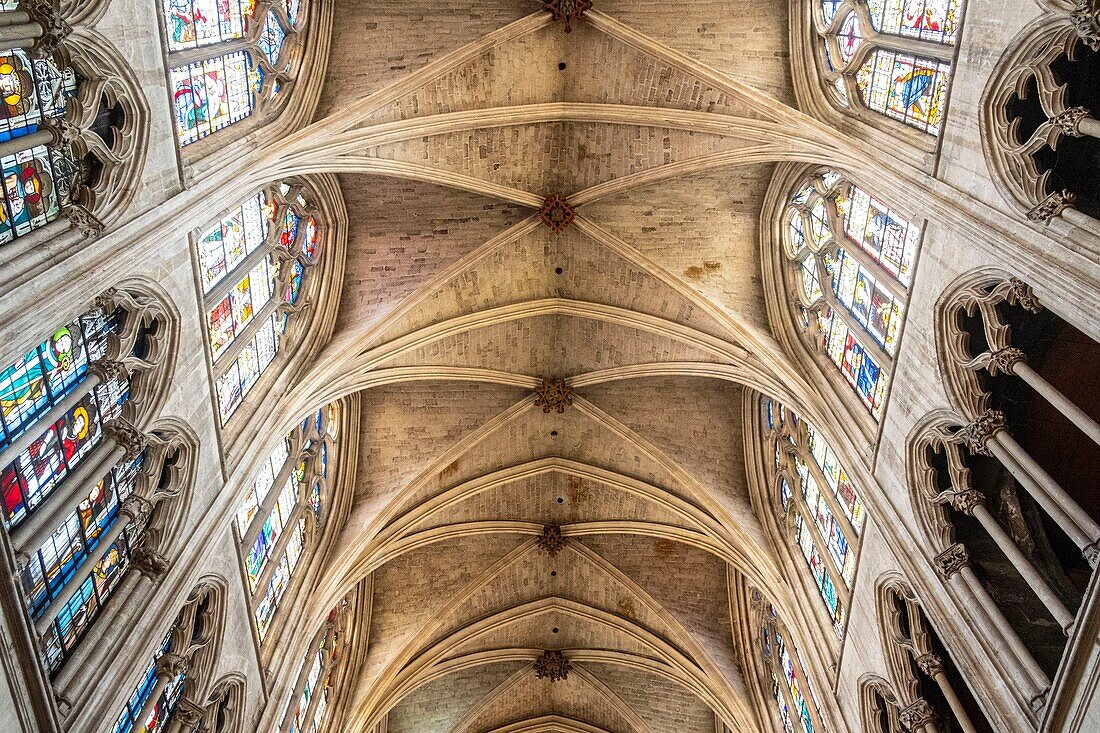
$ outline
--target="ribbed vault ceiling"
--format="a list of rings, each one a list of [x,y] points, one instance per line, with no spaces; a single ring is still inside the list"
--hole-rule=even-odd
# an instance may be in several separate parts
[[[760,135],[734,119],[767,125],[761,108],[583,20],[567,35],[560,24],[544,24],[425,77],[354,120],[341,117],[350,105],[539,10],[536,2],[496,0],[460,3],[348,2],[338,3],[330,66],[317,124],[336,118],[349,144],[335,154],[400,163],[398,175],[357,172],[370,166],[344,166],[341,181],[350,217],[342,312],[334,344],[319,362],[318,398],[363,388],[356,501],[337,550],[327,595],[314,600],[317,613],[360,578],[372,577],[369,652],[352,698],[359,731],[383,724],[389,733],[575,732],[580,733],[714,733],[717,722],[743,732],[759,728],[743,683],[731,623],[742,614],[730,581],[744,571],[758,583],[778,585],[781,578],[750,507],[745,478],[742,415],[745,374],[766,372],[768,337],[760,276],[758,217],[776,158],[750,154]],[[786,2],[596,2],[596,10],[679,54],[705,63],[782,102],[789,102]],[[536,205],[552,193],[580,204],[577,222],[559,235],[538,222]],[[574,384],[573,404],[560,414],[536,407],[531,389],[545,376]],[[536,679],[532,663],[545,650],[563,650],[574,666],[562,683]],[[560,526],[567,543],[555,556],[535,543],[546,524]],[[635,125],[629,109],[672,110],[677,116]],[[546,103],[585,103],[584,114],[554,112],[527,114]],[[738,159],[738,166],[693,163]]]

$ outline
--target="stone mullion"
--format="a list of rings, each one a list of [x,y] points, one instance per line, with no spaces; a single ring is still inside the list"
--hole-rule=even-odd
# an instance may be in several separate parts
[[[285,730],[293,716],[296,709],[295,703],[299,700],[304,692],[312,665],[314,656],[317,652],[317,647],[322,644],[330,632],[330,627],[327,622],[322,630],[311,642],[305,659],[293,688],[285,711],[277,726],[277,730]]]
[[[204,62],[240,51],[252,53],[255,64],[254,41],[249,39],[247,33],[244,38],[239,38],[172,52],[168,61],[170,68],[188,67],[192,64]]]
[[[878,283],[886,283],[890,291],[897,294],[898,299],[906,300],[909,290],[873,256],[869,253],[858,243],[849,238],[844,227],[843,220],[836,207],[835,199],[830,197],[824,200],[830,216],[829,226],[834,245],[844,251],[847,256],[852,258],[862,267],[872,273]],[[840,185],[847,185],[844,178]]]
[[[786,628],[780,629],[777,623],[771,625],[773,644],[773,651],[771,657],[772,670],[780,682],[780,686],[784,691],[784,695],[793,714],[797,720],[800,716],[784,671],[778,658],[778,650],[774,641],[778,633],[784,638],[784,644],[796,674],[801,683],[800,687],[803,691],[803,697],[806,702],[806,708],[815,731],[823,731],[827,729],[822,722],[810,689],[809,681],[795,651],[791,636]]]
[[[873,349],[876,353],[880,367],[888,372],[892,372],[893,366],[893,357],[868,333],[863,325],[859,323],[840,299],[833,288],[832,277],[822,277],[828,274],[821,259],[815,257],[815,262],[818,269],[818,277],[825,300],[831,309],[850,331],[863,336],[857,340],[866,348]]]
[[[235,276],[239,273],[250,273],[253,268],[268,255],[273,254],[271,247],[265,242],[250,253],[240,262],[235,265],[232,271],[227,272],[223,277],[222,281],[215,285],[211,291],[203,296],[203,304],[207,307],[218,302],[228,295],[235,289],[236,284],[244,275]]]
[[[295,469],[301,462],[303,455],[291,452],[281,468],[273,483],[258,508],[241,540],[242,549],[247,553],[255,542],[259,535],[263,525],[275,507],[281,494]]]
[[[216,358],[214,366],[214,373],[215,381],[224,375],[263,325],[278,311],[281,305],[277,289],[273,288],[272,296],[259,311],[254,311],[253,317],[240,334],[235,336],[233,342],[226,346]]]
[[[833,581],[834,589],[846,610],[850,612],[850,593],[843,576],[836,565],[835,559],[831,554],[821,537],[812,513],[805,501],[799,496],[796,506],[804,524],[808,524],[806,531],[808,532],[812,543],[822,558],[828,573]],[[808,567],[808,560],[802,552],[801,545],[797,542],[796,527],[792,521],[790,528],[791,535],[797,550]]]
[[[839,524],[853,551],[860,536],[849,520],[844,510],[836,496],[831,484],[821,469],[812,453],[806,448],[799,446],[799,452],[800,458],[807,466],[819,488],[819,494],[823,496],[833,515],[835,520]]]
[[[789,686],[786,681],[786,677],[779,663],[776,639],[777,628],[774,624],[768,623],[771,639],[771,651],[765,658],[767,670],[778,683],[781,696],[783,697],[790,714],[792,724],[798,724],[799,718],[798,707],[795,702]]]
[[[299,496],[299,500],[295,505],[285,523],[282,531],[269,553],[251,594],[251,600],[252,608],[257,608],[265,595],[273,574],[286,550],[291,538],[297,530],[298,522],[305,518],[308,525],[308,518],[304,517],[305,511],[304,503]],[[305,555],[310,542],[308,526],[301,554]],[[304,559],[300,557],[298,563]]]

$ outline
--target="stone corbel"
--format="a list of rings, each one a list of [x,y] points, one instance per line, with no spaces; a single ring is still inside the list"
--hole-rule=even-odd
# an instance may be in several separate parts
[[[1074,7],[1070,14],[1071,21],[1077,34],[1085,44],[1095,51],[1100,51],[1100,0],[1074,0]]]
[[[61,16],[58,3],[54,0],[24,0],[21,6],[43,30],[42,35],[36,39],[30,50],[31,55],[37,58],[46,58],[57,52],[72,31],[71,27]]]

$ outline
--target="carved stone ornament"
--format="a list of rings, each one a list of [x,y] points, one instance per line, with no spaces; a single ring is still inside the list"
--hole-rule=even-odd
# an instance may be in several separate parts
[[[1051,194],[1027,213],[1028,219],[1035,222],[1047,224],[1053,219],[1061,215],[1066,209],[1073,208],[1076,202],[1076,195],[1067,190]]]
[[[544,202],[539,214],[541,221],[553,231],[560,234],[576,217],[576,212],[573,206],[569,204],[564,197],[557,195],[550,195]]]
[[[916,657],[915,661],[921,672],[933,679],[944,672],[942,660],[936,653],[929,652]]]
[[[155,667],[157,675],[167,675],[171,680],[186,672],[189,665],[189,660],[185,657],[179,654],[169,652],[162,655],[156,660]]]
[[[573,21],[582,17],[584,13],[593,7],[593,2],[589,0],[543,0],[543,9],[551,14],[555,21],[565,19],[565,33],[571,33]]]
[[[551,683],[566,680],[569,673],[572,669],[572,665],[561,651],[545,651],[534,663],[535,674],[538,679],[548,679]]]
[[[56,146],[69,146],[81,139],[81,129],[76,125],[62,117],[55,117],[47,120],[42,123],[42,127],[53,136],[52,144]]]
[[[1008,280],[1008,291],[1006,295],[1008,302],[1016,305],[1032,313],[1038,313],[1043,310],[1043,306],[1039,301],[1032,288],[1020,278],[1013,277]]]
[[[145,546],[141,546],[131,553],[131,564],[138,572],[151,580],[158,582],[164,577],[168,569],[168,562],[165,557]]]
[[[965,548],[962,544],[956,543],[935,557],[934,562],[937,569],[944,578],[949,579],[962,569],[968,565],[969,561],[968,554]]]
[[[91,213],[88,209],[81,205],[76,203],[72,203],[65,208],[66,216],[72,226],[79,231],[86,238],[96,238],[101,235],[104,229],[104,224]]]
[[[1100,51],[1100,0],[1074,0],[1074,7],[1071,13],[1071,20],[1076,32],[1083,42],[1095,51]]]
[[[20,7],[29,13],[32,19],[41,25],[44,32],[35,42],[30,53],[37,58],[44,58],[52,55],[58,51],[72,30],[71,26],[62,18],[56,0],[25,0]]]
[[[199,705],[186,698],[182,698],[179,702],[172,716],[183,726],[183,730],[191,730],[203,720],[206,711]]]
[[[572,398],[573,390],[562,378],[550,379],[544,378],[539,386],[535,388],[536,397],[535,406],[542,407],[543,413],[549,413],[553,410],[560,414],[565,412],[565,408],[572,405]]]
[[[1083,133],[1080,130],[1081,122],[1092,116],[1088,109],[1082,106],[1077,106],[1068,108],[1053,117],[1048,121],[1059,130],[1063,135],[1073,137],[1082,137]]]
[[[93,307],[105,313],[110,313],[114,311],[119,304],[119,291],[113,287],[105,290],[93,300]]]
[[[933,722],[933,712],[931,707],[927,701],[923,699],[918,699],[913,703],[900,711],[898,714],[898,720],[905,729],[909,731],[918,731],[923,727]]]
[[[103,358],[93,361],[89,366],[90,371],[98,377],[102,382],[119,381],[123,381],[127,379],[128,373],[122,362],[107,358]]]
[[[130,495],[122,504],[119,512],[129,517],[134,527],[140,529],[146,528],[154,510],[154,505],[147,500],[137,495]]]
[[[996,351],[991,354],[988,361],[987,368],[991,375],[996,376],[999,372],[1010,375],[1014,373],[1015,364],[1026,362],[1026,356],[1022,350],[1012,347],[1008,347]]]
[[[542,534],[537,538],[536,543],[538,548],[546,552],[552,557],[556,557],[559,552],[563,549],[567,543],[567,539],[562,535],[561,528],[556,525],[546,525],[543,530]]]
[[[129,422],[122,418],[117,418],[104,425],[104,433],[114,442],[125,450],[123,461],[132,461],[145,451],[148,446],[148,437]]]
[[[1005,415],[1002,411],[988,410],[976,418],[973,422],[961,428],[958,435],[971,453],[978,455],[988,456],[992,455],[988,447],[988,442],[996,433],[1005,428]]]
[[[968,515],[972,514],[974,508],[985,503],[985,497],[981,492],[971,489],[952,492],[949,498],[950,503],[953,508],[958,511]]]

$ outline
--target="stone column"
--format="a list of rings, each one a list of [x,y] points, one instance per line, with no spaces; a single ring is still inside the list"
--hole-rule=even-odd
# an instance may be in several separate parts
[[[100,562],[105,551],[120,538],[123,532],[132,525],[143,528],[148,522],[154,507],[151,502],[137,495],[131,495],[121,506],[114,522],[106,534],[100,538],[94,550],[87,553],[66,584],[65,589],[79,584],[89,575],[94,567]],[[36,632],[41,638],[53,623],[54,619],[48,612],[35,621]]]
[[[1028,678],[1019,682],[1031,699],[1040,697],[1050,685],[1050,681],[970,567],[968,555],[964,546],[956,543],[935,557],[934,564],[946,582],[954,585],[957,591],[965,590],[977,603],[977,608],[989,623],[983,623],[977,631],[989,641],[991,646],[1006,663],[1006,667],[1022,669]],[[1003,658],[1004,646],[998,642],[998,637],[1005,641],[1012,658]],[[975,613],[974,620],[981,621]]]
[[[964,707],[955,692],[943,669],[942,660],[935,653],[927,653],[916,657],[915,661],[919,669],[936,683],[947,701],[963,733],[977,733]]]
[[[40,507],[11,531],[12,540],[20,552],[30,558],[47,541],[75,509],[78,502],[86,497],[93,483],[104,477],[120,463],[134,461],[147,447],[147,437],[121,417],[104,425],[104,433],[107,439],[92,452],[61,484],[46,500],[45,504],[51,508]]]
[[[1082,105],[1066,109],[1050,118],[1049,122],[1065,136],[1078,138],[1086,136],[1100,139],[1100,121],[1092,117],[1090,111]]]
[[[1048,224],[1057,219],[1061,219],[1073,225],[1091,232],[1100,236],[1100,223],[1090,216],[1079,211],[1075,208],[1076,194],[1067,190],[1053,192],[1026,214],[1029,220],[1039,223]]]
[[[189,665],[189,659],[181,655],[169,651],[156,659],[155,666],[157,678],[154,686],[136,718],[138,727],[143,725],[151,716],[156,706],[165,692],[169,684],[186,672]]]
[[[1027,363],[1025,353],[1018,348],[1009,347],[990,353],[987,369],[994,376],[999,372],[1018,376],[1096,443],[1100,446],[1100,425],[1031,368]]]
[[[988,410],[962,429],[961,434],[969,450],[975,454],[996,457],[1043,509],[1054,519],[1081,550],[1092,566],[1096,567],[1100,527],[1036,461],[1018,444],[1005,427],[1004,414],[998,411]]]
[[[899,711],[898,719],[903,728],[911,733],[938,733],[934,723],[932,708],[925,699],[917,699],[916,701]]]
[[[985,506],[985,496],[975,490],[955,491],[950,498],[951,505],[956,510],[974,517],[979,522],[1054,617],[1067,635],[1074,622],[1075,617],[1062,602],[1011,538],[992,515]]]

